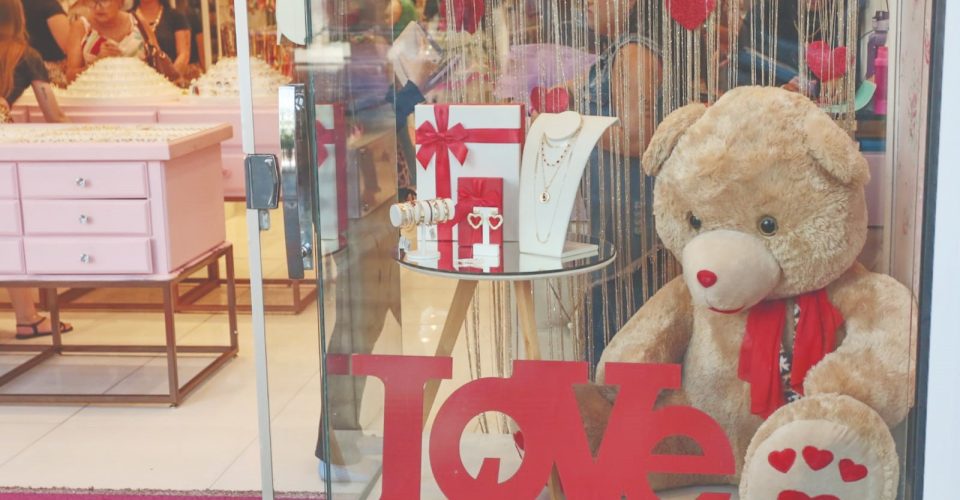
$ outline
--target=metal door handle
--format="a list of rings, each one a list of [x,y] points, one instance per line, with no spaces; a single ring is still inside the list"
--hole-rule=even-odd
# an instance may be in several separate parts
[[[279,87],[279,124],[281,149],[280,168],[280,177],[285,233],[285,241],[289,278],[300,279],[304,277],[304,271],[314,269],[313,240],[313,199],[314,169],[310,168],[310,109],[306,102],[306,90],[304,84],[292,84]]]

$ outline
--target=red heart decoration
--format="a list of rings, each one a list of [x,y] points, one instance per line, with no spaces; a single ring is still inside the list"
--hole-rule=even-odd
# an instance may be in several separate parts
[[[533,88],[530,94],[531,108],[538,113],[559,113],[565,111],[569,108],[570,97],[568,91],[563,87],[555,87],[548,90],[542,86],[538,86]]]
[[[812,446],[808,446],[803,449],[802,454],[806,462],[813,471],[818,471],[830,465],[833,461],[834,457],[833,453],[827,450],[821,450]]]
[[[524,438],[522,432],[518,430],[513,434],[513,438],[516,445],[519,450],[523,451],[525,448]]]
[[[778,495],[777,500],[839,500],[839,498],[833,495],[820,495],[815,497],[811,497],[805,493],[793,490],[787,490],[782,492]]]
[[[808,44],[806,60],[810,69],[819,80],[824,81],[830,81],[844,76],[846,72],[846,67],[847,49],[843,46],[832,48],[826,43],[822,41],[816,41]]]
[[[772,467],[782,473],[787,473],[792,467],[795,461],[797,455],[795,450],[788,448],[783,450],[771,452],[768,456],[768,461]]]
[[[868,475],[868,468],[864,465],[858,464],[850,459],[842,459],[839,463],[839,468],[841,477],[844,482],[856,482],[864,478]]]
[[[704,24],[710,13],[716,8],[716,0],[667,0],[667,7],[671,17],[687,30],[695,30]]]

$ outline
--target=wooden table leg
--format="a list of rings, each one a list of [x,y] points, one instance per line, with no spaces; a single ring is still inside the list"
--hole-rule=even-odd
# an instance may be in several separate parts
[[[451,355],[454,349],[461,330],[465,322],[467,312],[475,294],[478,282],[474,280],[459,280],[450,307],[446,316],[441,334],[435,353],[436,357],[447,357]],[[424,392],[423,423],[425,427],[439,391],[440,380],[431,380],[426,383]]]
[[[175,328],[175,317],[174,313],[175,301],[174,288],[172,284],[168,283],[163,288],[163,298],[165,334],[167,358],[167,364],[169,391],[171,405],[176,406],[180,404],[180,394],[178,376],[178,366],[176,348],[177,342]]]
[[[532,282],[527,280],[514,281],[514,290],[517,303],[520,329],[524,339],[525,351],[525,359],[532,360],[538,360],[542,359],[540,350],[540,346],[537,329]]]
[[[48,299],[50,318],[50,323],[53,334],[52,335],[52,342],[54,347],[58,353],[62,354],[60,349],[62,346],[62,338],[59,302],[59,298],[57,288],[52,288],[47,295]]]
[[[225,256],[225,266],[227,277],[226,282],[227,286],[228,308],[228,316],[230,340],[230,348],[236,352],[238,351],[238,335],[237,312],[236,286],[235,279],[234,256],[233,248],[231,245],[227,250]],[[214,261],[211,268],[216,270],[216,279],[219,279],[219,266],[217,261]]]
[[[536,321],[536,313],[533,292],[533,286],[532,281],[526,280],[514,281],[514,290],[517,303],[519,324],[524,340],[526,359],[531,360],[540,360],[542,357]],[[548,480],[547,485],[550,498],[556,500],[566,498],[563,494],[557,469],[554,467]]]

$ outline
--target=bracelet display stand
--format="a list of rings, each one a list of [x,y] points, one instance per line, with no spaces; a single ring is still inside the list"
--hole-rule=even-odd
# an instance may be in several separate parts
[[[542,113],[531,125],[526,141],[522,161],[519,204],[520,252],[563,259],[586,255],[597,251],[596,247],[587,244],[567,242],[567,231],[582,176],[593,151],[604,132],[618,121],[617,117],[584,116],[571,110],[557,114]],[[553,150],[554,156],[547,158],[547,149]]]

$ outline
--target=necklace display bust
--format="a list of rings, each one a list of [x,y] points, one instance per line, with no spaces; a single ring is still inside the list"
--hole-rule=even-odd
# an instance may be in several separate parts
[[[557,114],[541,113],[530,127],[523,152],[520,180],[519,221],[519,252],[554,257],[564,257],[591,251],[581,245],[566,244],[567,230],[580,182],[592,151],[605,131],[619,120],[615,117],[587,116],[571,111]]]

